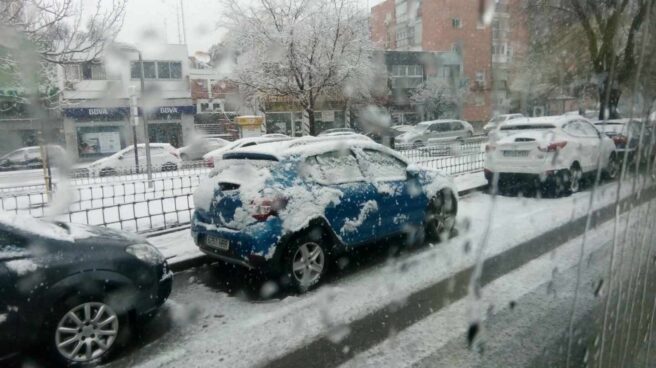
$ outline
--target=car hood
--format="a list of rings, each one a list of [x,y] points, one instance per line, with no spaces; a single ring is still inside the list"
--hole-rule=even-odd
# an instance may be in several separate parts
[[[95,247],[100,246],[112,246],[125,247],[133,244],[142,243],[147,243],[146,239],[141,236],[127,232],[104,227],[78,224],[64,223],[66,224],[58,223],[66,229],[71,236],[75,244],[79,246],[91,246]]]

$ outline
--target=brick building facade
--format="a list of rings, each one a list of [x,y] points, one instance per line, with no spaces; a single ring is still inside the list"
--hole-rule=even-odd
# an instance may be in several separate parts
[[[462,71],[469,89],[462,111],[462,118],[471,121],[485,121],[495,113],[501,113],[519,109],[512,102],[512,65],[516,64],[520,55],[524,55],[528,42],[528,33],[521,17],[523,13],[520,0],[497,0],[495,18],[489,27],[480,23],[479,0],[386,0],[371,9],[371,36],[373,41],[379,48],[387,50],[444,52],[453,50],[460,55],[463,62]]]

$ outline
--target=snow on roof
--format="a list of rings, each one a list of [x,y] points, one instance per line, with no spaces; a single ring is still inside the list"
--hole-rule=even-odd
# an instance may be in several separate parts
[[[454,121],[456,119],[437,119],[439,120],[435,120],[422,122],[416,125],[423,125],[421,126],[427,125],[431,125],[437,123],[446,123]]]
[[[533,125],[542,124],[551,124],[557,126],[559,126],[570,121],[572,117],[564,116],[548,116],[544,117],[537,117],[522,119],[516,119],[507,121],[503,125],[504,127],[511,126]]]
[[[384,151],[406,162],[406,160],[403,156],[388,148],[375,142],[366,136],[357,134],[349,135],[309,137],[302,137],[290,140],[280,141],[237,149],[231,152],[239,152],[269,155],[281,159],[293,155],[298,155],[307,156],[319,154],[329,151],[354,147],[370,148]]]
[[[71,242],[75,241],[75,239],[68,231],[54,223],[41,220],[31,216],[2,212],[0,212],[0,224],[23,232],[37,235],[42,237]]]

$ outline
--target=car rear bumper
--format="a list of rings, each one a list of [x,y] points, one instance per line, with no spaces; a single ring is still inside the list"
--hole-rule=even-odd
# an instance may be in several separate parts
[[[271,218],[267,221],[254,223],[240,230],[236,230],[218,226],[208,223],[195,211],[191,229],[193,240],[200,250],[210,257],[234,264],[253,269],[271,269],[277,256],[276,251],[284,233],[281,220],[277,218]],[[208,244],[207,237],[212,237],[227,240],[229,245],[229,249],[220,249]]]

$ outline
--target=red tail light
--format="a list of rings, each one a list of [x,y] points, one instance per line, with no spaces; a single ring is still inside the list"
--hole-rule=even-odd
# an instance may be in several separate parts
[[[545,152],[555,152],[559,151],[567,145],[567,141],[561,141],[563,142],[558,142],[550,143],[546,148],[544,147],[538,147],[539,150]]]
[[[616,145],[623,145],[627,144],[628,140],[628,139],[626,136],[619,134],[614,136],[613,135],[612,139]]]
[[[252,217],[261,222],[265,221],[271,216],[276,216],[280,210],[284,209],[287,203],[287,199],[280,197],[273,197],[271,198],[265,198],[253,200],[251,204],[253,207]]]
[[[210,168],[214,168],[214,158],[211,156],[210,156],[206,159],[205,160],[205,165]]]

